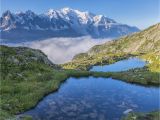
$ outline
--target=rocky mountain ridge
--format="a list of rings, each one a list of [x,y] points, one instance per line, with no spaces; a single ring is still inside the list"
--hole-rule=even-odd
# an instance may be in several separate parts
[[[136,27],[132,27],[125,24],[121,24],[103,15],[96,15],[92,13],[88,12],[84,12],[77,10],[76,10],[69,8],[64,8],[59,10],[49,9],[47,13],[39,14],[34,13],[30,10],[23,12],[13,13],[9,10],[3,13],[0,19],[0,23],[1,39],[10,39],[21,40],[26,39],[30,40],[35,39],[40,39],[54,37],[68,37],[87,36],[91,36],[95,38],[113,38],[129,34],[140,30]]]

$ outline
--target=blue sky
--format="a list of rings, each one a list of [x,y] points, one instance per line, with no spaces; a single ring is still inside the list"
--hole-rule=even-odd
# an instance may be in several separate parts
[[[84,11],[89,11],[98,14],[102,14],[117,21],[118,22],[128,24],[130,25],[139,27],[141,29],[147,28],[147,27],[156,23],[160,22],[160,0],[0,0],[1,4],[0,16],[6,10],[10,10],[14,12],[21,11],[31,10],[35,12],[36,13],[42,13],[47,12],[47,10],[51,8],[55,9],[59,9],[65,7],[69,7],[74,9],[78,9]]]

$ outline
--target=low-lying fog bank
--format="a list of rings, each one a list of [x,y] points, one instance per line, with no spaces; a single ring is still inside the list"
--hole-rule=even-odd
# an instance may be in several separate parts
[[[23,43],[9,44],[9,43],[6,45],[13,46],[24,46],[36,49],[39,49],[43,51],[48,57],[51,61],[57,64],[61,64],[69,61],[72,60],[73,56],[79,53],[85,52],[89,50],[89,49],[95,45],[104,43],[105,42],[110,40],[112,39],[93,39],[89,37],[79,37],[77,38],[53,38],[37,41],[27,42]]]

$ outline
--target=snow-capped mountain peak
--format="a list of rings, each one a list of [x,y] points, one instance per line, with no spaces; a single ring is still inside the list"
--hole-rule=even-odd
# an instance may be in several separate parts
[[[68,7],[65,7],[60,10],[67,13],[69,12],[72,11],[74,11],[74,10]]]
[[[92,19],[94,19],[95,25],[106,25],[104,26],[113,24],[117,23],[113,20],[104,16],[105,15],[97,15]]]
[[[47,13],[45,14],[51,18],[56,17],[54,18],[58,18],[58,12],[57,11],[53,9],[49,9]]]
[[[112,19],[109,18],[103,15],[96,15],[90,12],[77,10],[66,7],[59,10],[51,9],[49,9],[47,13],[41,14],[37,14],[30,10],[29,10],[25,12],[15,13],[17,14],[10,12],[12,11],[7,11],[3,13],[0,19],[0,29],[2,38],[6,39],[15,37],[29,38],[36,35],[35,39],[43,36],[44,38],[47,37],[53,37],[62,36],[60,37],[67,36],[65,37],[78,36],[89,35],[93,37],[117,37],[128,34],[134,32],[139,31],[139,29],[135,27],[133,27],[123,24],[118,23]],[[19,32],[23,32],[23,34],[19,35],[18,36]]]

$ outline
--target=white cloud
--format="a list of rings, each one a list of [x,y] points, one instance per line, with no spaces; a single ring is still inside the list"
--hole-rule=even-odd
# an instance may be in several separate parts
[[[48,57],[53,63],[60,64],[67,62],[72,60],[72,59],[76,54],[88,51],[89,49],[95,45],[104,43],[105,42],[110,40],[112,39],[94,39],[90,37],[79,37],[77,38],[53,38],[37,41],[28,42],[24,43],[20,43],[15,45],[14,44],[10,44],[10,46],[25,46],[30,47],[35,49],[39,49],[47,55]]]
[[[78,38],[53,38],[40,41],[38,41],[32,42],[28,44],[29,47],[42,50],[48,57],[51,61],[57,64],[59,64],[67,62],[71,60],[75,55],[79,53],[88,51],[89,49],[95,45],[105,43],[103,42],[110,40],[108,39],[93,39],[89,37],[80,37]]]

